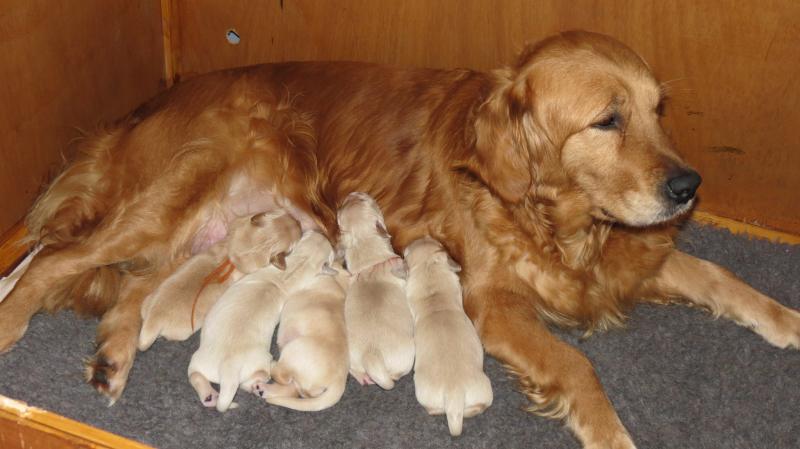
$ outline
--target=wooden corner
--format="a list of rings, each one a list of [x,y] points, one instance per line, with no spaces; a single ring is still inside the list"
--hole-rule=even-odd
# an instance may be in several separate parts
[[[152,449],[151,447],[35,407],[30,406],[23,402],[0,396],[0,446],[4,449],[50,449],[54,448],[67,449]]]

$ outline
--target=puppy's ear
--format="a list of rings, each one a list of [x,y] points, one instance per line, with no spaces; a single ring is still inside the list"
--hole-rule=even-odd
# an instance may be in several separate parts
[[[409,276],[409,270],[408,265],[405,260],[400,260],[392,265],[390,272],[396,277],[400,279],[407,280]]]
[[[270,264],[276,267],[282,271],[286,271],[286,260],[287,252],[281,252],[274,255],[270,257]]]
[[[330,266],[330,265],[327,261],[323,266],[321,271],[320,274],[334,276],[338,275],[338,271],[334,268]]]
[[[376,229],[381,238],[387,239],[390,238],[390,235],[384,225],[384,224],[377,220],[376,219],[375,226],[376,224]]]
[[[458,273],[462,270],[462,267],[453,259],[448,255],[447,258],[447,262],[448,266],[453,272]]]
[[[254,226],[261,227],[265,226],[265,222],[266,212],[262,212],[251,217],[250,221]]]
[[[470,167],[494,192],[506,201],[514,203],[519,202],[530,189],[532,182],[531,164],[522,122],[524,114],[530,113],[532,94],[525,81],[512,81],[515,74],[510,68],[495,72],[495,87],[484,104],[478,110],[475,122],[475,143],[477,166]]]

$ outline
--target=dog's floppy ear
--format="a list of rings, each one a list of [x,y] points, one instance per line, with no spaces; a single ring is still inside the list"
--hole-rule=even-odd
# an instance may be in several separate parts
[[[286,271],[286,260],[287,252],[281,252],[274,255],[270,257],[270,264],[276,267],[282,271]]]
[[[477,167],[472,167],[483,181],[498,195],[506,201],[514,203],[519,202],[530,189],[532,181],[531,165],[522,122],[524,114],[529,113],[531,105],[531,95],[527,83],[523,81],[513,82],[514,71],[508,69],[496,71],[495,87],[485,102],[478,110],[475,122]]]

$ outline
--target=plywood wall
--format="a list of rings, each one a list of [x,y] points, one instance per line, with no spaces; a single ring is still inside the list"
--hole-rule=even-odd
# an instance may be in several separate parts
[[[608,33],[626,42],[648,60],[660,78],[671,86],[673,98],[666,121],[681,152],[701,171],[706,181],[701,189],[701,209],[727,217],[800,234],[800,58],[800,1],[794,0],[556,0],[257,0],[226,2],[216,0],[170,1],[177,6],[173,12],[175,35],[172,60],[177,74],[184,77],[220,68],[271,61],[314,59],[355,59],[394,64],[489,69],[508,63],[526,41],[533,41],[561,30],[579,28]],[[228,29],[235,29],[241,37],[240,45],[230,45],[224,37]]]
[[[50,173],[60,167],[63,154],[69,154],[68,143],[80,135],[79,130],[92,130],[99,122],[116,119],[159,90],[163,76],[163,49],[161,37],[160,0],[2,0],[0,11],[0,196],[0,235],[22,218]]]

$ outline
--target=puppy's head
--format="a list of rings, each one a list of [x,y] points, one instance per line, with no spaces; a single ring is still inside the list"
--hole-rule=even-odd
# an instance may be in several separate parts
[[[499,196],[509,203],[518,202],[527,195],[543,195],[557,201],[559,192],[565,189],[580,192],[590,204],[590,213],[597,218],[637,226],[645,226],[667,221],[691,209],[701,179],[675,152],[660,123],[665,96],[645,62],[629,48],[607,36],[585,32],[568,32],[547,39],[526,49],[514,67],[496,72],[495,87],[478,112],[476,123],[476,144],[477,174]]]
[[[361,192],[352,192],[347,196],[337,212],[337,221],[342,235],[350,235],[357,238],[373,235],[377,235],[382,238],[389,239],[389,235],[385,225],[384,217],[377,202],[372,197],[365,193]]]
[[[429,237],[423,237],[409,244],[404,251],[404,259],[410,271],[420,267],[431,267],[431,265],[438,265],[456,273],[461,272],[461,266],[451,258],[441,243],[434,239]]]
[[[243,273],[250,273],[271,263],[280,268],[285,270],[285,259],[286,255],[300,238],[301,230],[298,222],[283,210],[278,210],[240,218],[233,222],[228,247],[228,255],[232,263]]]
[[[300,269],[304,270],[310,274],[328,274],[333,275],[337,274],[337,270],[333,268],[335,256],[334,250],[327,237],[318,231],[310,230],[303,233],[301,238],[296,244],[287,258],[287,270],[294,271]]]

